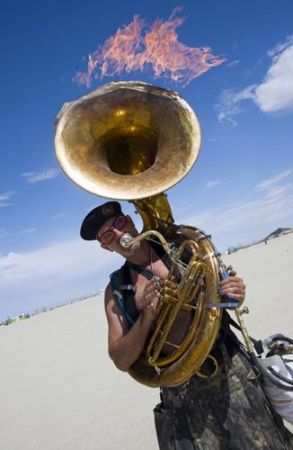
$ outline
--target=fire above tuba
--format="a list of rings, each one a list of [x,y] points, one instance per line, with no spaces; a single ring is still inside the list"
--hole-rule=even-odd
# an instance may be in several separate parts
[[[154,239],[161,244],[171,259],[172,265],[168,278],[163,287],[159,314],[146,346],[138,361],[132,366],[129,372],[136,380],[149,386],[175,386],[187,381],[193,374],[200,373],[200,367],[207,358],[218,334],[221,318],[221,309],[213,306],[221,302],[216,288],[220,280],[221,262],[208,236],[196,229],[185,227],[190,240],[182,239],[176,249],[170,242],[170,231],[174,230],[179,242],[183,235],[183,228],[175,226],[170,207],[164,192],[183,178],[189,171],[197,159],[200,146],[200,129],[198,121],[190,106],[175,92],[139,82],[114,82],[100,88],[74,102],[65,104],[58,115],[55,142],[57,158],[62,168],[72,181],[84,189],[99,196],[114,199],[129,200],[134,204],[144,223],[143,233],[135,239]],[[173,326],[182,314],[189,315],[189,325],[179,344],[171,339]],[[189,252],[188,262],[182,255]],[[124,245],[130,245],[126,238]],[[170,350],[165,352],[166,345]]]

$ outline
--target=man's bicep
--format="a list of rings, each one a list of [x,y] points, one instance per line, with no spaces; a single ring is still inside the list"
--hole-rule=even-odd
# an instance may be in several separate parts
[[[125,335],[127,333],[128,329],[127,321],[118,306],[113,295],[112,289],[110,285],[108,285],[105,292],[105,308],[108,324],[108,338],[109,346],[114,342]]]

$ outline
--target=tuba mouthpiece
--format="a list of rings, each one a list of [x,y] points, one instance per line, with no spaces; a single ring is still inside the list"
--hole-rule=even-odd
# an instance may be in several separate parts
[[[129,233],[125,233],[120,239],[120,245],[124,248],[125,248],[129,247],[131,240],[132,242],[133,236]]]

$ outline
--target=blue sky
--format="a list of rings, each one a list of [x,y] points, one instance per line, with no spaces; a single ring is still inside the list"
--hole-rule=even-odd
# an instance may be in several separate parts
[[[217,247],[224,251],[229,245],[252,242],[265,236],[276,228],[293,226],[292,197],[293,75],[293,4],[288,0],[278,3],[274,1],[242,2],[188,1],[176,2],[171,0],[142,2],[52,1],[45,3],[29,0],[25,2],[2,2],[0,23],[1,72],[1,101],[0,114],[1,132],[0,237],[0,318],[85,295],[103,288],[109,272],[121,263],[119,258],[101,252],[95,244],[79,240],[80,223],[86,213],[104,200],[78,189],[61,171],[54,155],[54,120],[62,105],[87,93],[92,89],[112,80],[135,79],[177,90],[196,112],[202,128],[202,146],[198,161],[187,177],[169,191],[168,195],[176,221],[196,225],[211,233]],[[179,15],[187,19],[177,30],[179,42],[192,47],[209,46],[213,54],[226,58],[224,63],[211,69],[185,86],[166,77],[155,78],[151,69],[95,80],[91,88],[76,85],[72,80],[77,70],[86,71],[87,55],[93,52],[121,27],[130,23],[136,14],[143,18],[147,27],[156,19],[166,20],[177,6],[183,7]],[[133,208],[125,202],[125,211],[132,212]]]

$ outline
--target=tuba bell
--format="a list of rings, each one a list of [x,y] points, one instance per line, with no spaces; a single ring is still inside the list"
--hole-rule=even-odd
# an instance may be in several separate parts
[[[213,306],[221,301],[217,291],[217,285],[220,280],[221,262],[209,237],[199,230],[188,227],[176,227],[168,201],[164,192],[182,179],[189,171],[198,157],[200,146],[200,129],[198,121],[191,107],[175,92],[139,82],[111,82],[74,102],[65,104],[57,117],[55,143],[57,159],[66,175],[76,184],[87,191],[102,197],[131,201],[142,218],[144,226],[142,234],[135,239],[154,239],[162,245],[172,262],[172,267],[162,290],[159,314],[146,346],[138,361],[134,363],[129,372],[137,381],[152,387],[180,385],[196,373],[200,373],[200,368],[209,354],[218,334],[221,320],[221,309]],[[172,327],[182,312],[189,315],[189,326],[180,344],[169,341],[172,334]],[[178,243],[176,249],[171,242],[172,232],[176,234]],[[162,351],[167,344],[172,350],[166,354]],[[186,251],[190,253],[188,261],[184,260],[183,255]]]

